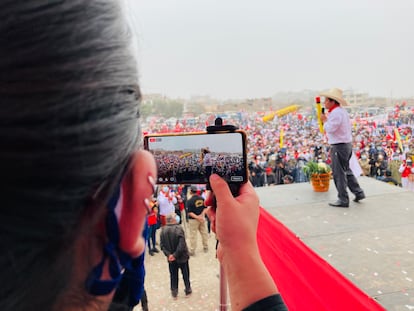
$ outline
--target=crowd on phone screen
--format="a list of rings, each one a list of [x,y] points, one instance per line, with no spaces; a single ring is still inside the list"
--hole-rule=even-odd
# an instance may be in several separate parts
[[[171,178],[175,178],[172,180],[183,180],[196,183],[199,181],[206,183],[208,176],[212,173],[216,173],[228,180],[231,176],[238,175],[242,175],[243,161],[241,154],[211,152],[210,155],[211,162],[214,164],[208,173],[205,164],[204,166],[200,156],[200,152],[196,151],[192,152],[176,151],[171,152],[167,151],[154,151],[154,157],[159,164],[158,169],[159,176],[163,176],[165,181],[171,181]]]
[[[240,113],[238,118],[228,119],[225,123],[237,125],[247,132],[248,157],[247,162],[250,180],[255,187],[284,184],[307,182],[307,178],[301,168],[309,161],[321,161],[330,164],[329,147],[325,137],[319,132],[314,111],[301,111],[289,114],[271,122],[262,122],[262,115],[255,113]],[[391,112],[385,113],[380,116],[362,116],[355,112],[350,114],[353,125],[353,151],[363,171],[363,175],[387,182],[414,191],[414,171],[411,166],[414,159],[414,141],[412,134],[414,123],[413,107],[402,106],[397,105]],[[162,127],[152,124],[148,125],[147,131],[152,133],[157,132],[201,131],[205,130],[206,120],[200,118],[199,123],[192,127],[184,126],[179,123],[174,127],[170,128]],[[283,142],[281,143],[280,134],[283,127]],[[399,133],[400,141],[395,133],[395,129]],[[197,160],[194,155],[194,164]]]

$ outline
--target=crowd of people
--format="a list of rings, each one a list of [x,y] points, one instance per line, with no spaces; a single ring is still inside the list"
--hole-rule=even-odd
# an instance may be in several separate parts
[[[249,178],[253,186],[257,187],[273,185],[305,182],[309,181],[301,168],[309,161],[322,161],[328,164],[332,164],[330,153],[332,146],[328,142],[325,136],[320,133],[312,119],[312,112],[299,118],[294,114],[281,118],[274,123],[263,123],[261,119],[252,115],[246,115],[244,120],[228,120],[229,123],[240,123],[242,128],[247,132],[248,140],[248,162]],[[414,145],[411,136],[414,118],[410,117],[406,120],[408,124],[403,124],[402,119],[388,118],[381,122],[357,122],[353,119],[352,136],[352,151],[361,166],[362,175],[379,180],[414,191],[412,180],[414,173],[412,169],[412,158],[414,154]],[[202,239],[203,250],[208,251],[206,239],[210,228],[209,220],[205,215],[205,209],[206,189],[205,185],[192,186],[186,185],[165,185],[159,187],[159,195],[162,202],[167,196],[170,206],[167,212],[182,217],[175,221],[174,225],[181,224],[180,237],[184,235],[190,243],[189,247],[185,246],[187,256],[194,256],[196,252],[197,236],[199,232]],[[167,165],[171,162],[175,162],[178,168],[178,161],[185,161],[180,166],[186,166],[190,163],[198,167],[197,176],[205,174],[201,165],[199,154],[187,154],[179,153],[163,154],[160,169],[171,170]],[[185,285],[189,284],[187,263],[185,261],[183,275]],[[356,194],[355,202],[366,197],[361,188]],[[210,154],[212,163],[220,163],[220,156]],[[402,136],[397,138],[395,134],[395,124],[403,125],[397,133]],[[171,284],[176,284],[177,280],[175,267],[171,280]],[[283,125],[283,144],[281,144],[279,124]],[[177,297],[176,285],[172,285],[171,292],[173,297]],[[337,202],[333,206],[348,207],[349,203]],[[202,125],[191,130],[198,131],[203,131]],[[190,292],[186,286],[184,290],[186,295]],[[157,133],[157,127],[149,130]],[[159,204],[154,198],[155,207]],[[154,254],[149,249],[150,255]],[[242,164],[238,159],[237,163]]]
[[[130,31],[120,1],[112,0],[51,0],[47,1],[27,0],[23,1],[5,1],[1,7],[2,26],[0,32],[2,47],[0,89],[2,108],[0,112],[0,169],[3,177],[0,237],[0,256],[2,292],[0,298],[0,310],[109,310],[115,296],[124,296],[129,310],[144,297],[144,265],[148,215],[160,213],[161,227],[177,226],[171,212],[183,214],[181,198],[165,186],[157,197],[157,209],[150,203],[155,194],[156,164],[152,155],[139,147],[142,141],[139,114],[140,93],[137,63],[134,58]],[[240,186],[238,198],[234,198],[226,181],[216,174],[209,177],[212,192],[205,199],[204,207],[197,204],[188,215],[189,219],[206,224],[206,214],[219,240],[217,255],[228,281],[232,310],[287,310],[275,281],[269,273],[260,255],[257,240],[257,230],[260,209],[258,196],[250,182]],[[320,157],[328,162],[326,142],[314,127],[314,120],[291,115],[283,122],[284,132],[283,144],[274,124],[261,124],[256,116],[246,116],[236,123],[249,134],[249,162],[263,160],[268,166],[273,155],[279,155],[283,161],[310,160],[316,147],[321,148]],[[377,147],[388,141],[389,127],[401,129],[401,158],[408,166],[413,147],[411,137],[412,117],[366,125],[356,124],[354,131],[356,153],[373,144]],[[188,260],[186,247],[180,247],[180,254],[173,254],[175,243],[170,244],[163,240],[161,248],[171,269],[171,291],[175,295],[176,273]],[[183,246],[182,230],[176,229],[177,245]],[[411,169],[403,168],[401,177],[410,180]],[[148,245],[153,255],[160,251],[152,240]],[[191,294],[191,282],[186,282],[185,294]],[[396,143],[393,138],[391,148],[396,153]],[[125,288],[124,295],[118,295],[121,288]],[[150,225],[157,227],[158,219]],[[189,245],[195,252],[197,245]],[[185,190],[180,195],[183,202]]]
[[[297,183],[309,181],[301,169],[307,161],[322,161],[331,165],[331,160],[329,154],[330,148],[325,135],[319,132],[315,111],[311,109],[303,109],[270,122],[262,122],[263,115],[258,113],[243,113],[236,119],[223,120],[228,124],[234,124],[247,132],[248,150],[247,166],[249,170],[250,180],[255,187],[283,184]],[[403,104],[394,106],[392,111],[376,116],[367,116],[361,117],[359,112],[350,113],[352,125],[352,150],[362,168],[363,175],[381,180],[391,176],[396,181],[398,185],[408,189],[412,189],[408,172],[405,168],[412,164],[410,160],[414,160],[414,141],[412,134],[414,123],[414,114],[411,107]],[[147,126],[146,131],[153,133],[165,131],[200,131],[204,131],[207,120],[202,119],[193,127],[181,128],[179,124],[173,128],[164,129],[156,125]]]
[[[244,164],[244,160],[241,154],[233,153],[223,153],[209,152],[209,158],[212,164],[208,166],[204,164],[199,152],[177,151],[158,151],[156,150],[152,152],[158,164],[158,170],[159,182],[176,182],[177,184],[184,183],[190,184],[207,183],[209,176],[213,173],[220,175],[226,180],[230,180],[231,176],[244,176],[243,170]]]

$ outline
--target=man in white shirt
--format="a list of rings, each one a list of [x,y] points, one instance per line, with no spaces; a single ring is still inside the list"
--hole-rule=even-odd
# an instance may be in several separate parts
[[[322,114],[321,119],[324,124],[324,129],[328,139],[328,143],[331,145],[330,152],[332,169],[334,182],[338,193],[338,200],[333,203],[329,203],[330,206],[341,207],[349,207],[349,199],[347,186],[355,196],[354,201],[358,202],[366,197],[353,173],[349,166],[349,162],[352,155],[352,132],[351,123],[347,111],[340,106],[346,106],[347,104],[342,94],[342,90],[335,88],[319,95],[325,97],[324,105],[329,114]]]
[[[174,194],[170,191],[169,187],[165,185],[166,186],[163,186],[159,193],[157,197],[157,201],[159,210],[161,225],[162,226],[166,225],[166,216],[176,211],[174,206],[177,202],[177,200]]]

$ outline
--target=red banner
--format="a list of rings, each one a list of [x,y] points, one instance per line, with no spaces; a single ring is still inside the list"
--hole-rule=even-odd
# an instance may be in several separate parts
[[[385,310],[382,306],[357,287],[308,247],[292,232],[265,210],[261,209],[257,238],[261,255],[264,262],[276,283],[281,294],[290,311],[345,311],[356,310],[361,311],[365,310],[370,311]]]

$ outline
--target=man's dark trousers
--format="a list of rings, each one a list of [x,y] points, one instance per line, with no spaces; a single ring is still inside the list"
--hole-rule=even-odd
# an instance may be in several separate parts
[[[349,161],[352,155],[352,143],[341,143],[339,144],[332,144],[330,152],[332,162],[331,166],[332,166],[333,177],[336,188],[338,192],[338,198],[340,202],[347,204],[349,203],[349,195],[348,197],[347,187],[349,187],[350,191],[356,195],[364,192],[363,191],[349,166]]]
[[[187,260],[185,263],[176,263],[176,261],[172,261],[174,262],[169,262],[170,280],[170,285],[171,291],[178,291],[178,270],[181,269],[182,274],[185,286],[185,290],[187,291],[187,290],[191,289],[190,282],[189,268],[189,264]]]

